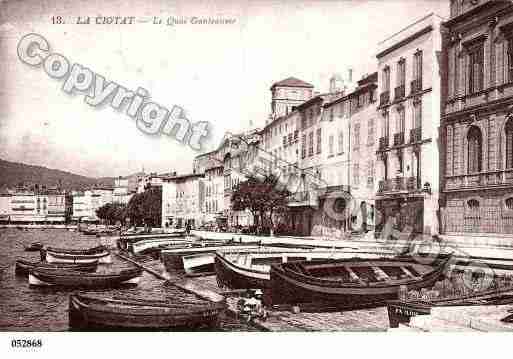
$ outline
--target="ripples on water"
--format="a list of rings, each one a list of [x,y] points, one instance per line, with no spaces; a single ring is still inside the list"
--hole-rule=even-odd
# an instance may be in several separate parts
[[[21,230],[14,228],[0,228],[0,331],[65,331],[69,330],[68,321],[68,298],[73,289],[61,289],[29,287],[27,276],[14,276],[15,260],[21,258],[32,261],[40,261],[39,252],[25,252],[23,248],[33,242],[40,242],[46,246],[73,248],[87,248],[101,244],[101,239],[94,236],[87,236],[82,234],[61,229],[39,229]],[[109,295],[124,296],[128,295],[147,298],[178,297],[188,299],[195,296],[162,285],[163,281],[144,271],[138,286],[111,290],[97,290],[93,292],[104,292]],[[101,264],[98,268],[97,272],[115,272],[132,265],[113,256],[113,264]],[[221,330],[245,331],[254,329],[225,318],[221,326]],[[146,263],[158,270],[163,267],[160,262]]]

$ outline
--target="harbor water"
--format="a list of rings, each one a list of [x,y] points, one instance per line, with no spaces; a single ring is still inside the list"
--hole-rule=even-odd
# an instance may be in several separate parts
[[[34,242],[40,242],[46,246],[73,248],[85,248],[97,246],[106,240],[92,236],[87,236],[77,232],[63,229],[35,229],[23,230],[15,228],[0,228],[0,244],[2,248],[0,255],[0,331],[69,331],[68,320],[68,304],[69,294],[75,291],[71,289],[59,289],[36,287],[29,287],[27,276],[16,276],[14,272],[16,259],[24,259],[32,261],[40,261],[39,252],[25,252],[24,247]],[[164,286],[162,280],[156,278],[151,274],[144,272],[137,287],[127,287],[100,291],[107,295],[121,297],[126,296],[151,299],[159,299],[163,298],[179,301],[180,299],[191,300],[194,296],[171,286]],[[223,316],[219,330],[224,331],[257,331],[254,327],[241,323],[236,319],[229,316]],[[132,264],[113,256],[113,264],[101,264],[98,268],[98,272],[115,272],[124,268],[133,268]],[[163,267],[159,261],[151,261],[144,264],[162,271]]]

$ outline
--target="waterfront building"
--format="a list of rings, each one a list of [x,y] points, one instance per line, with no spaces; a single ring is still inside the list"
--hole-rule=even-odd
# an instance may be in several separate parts
[[[10,218],[11,208],[11,199],[12,195],[6,191],[2,191],[1,193],[0,191],[0,221],[1,223],[5,223],[9,222]]]
[[[129,190],[129,178],[124,178],[120,176],[114,180],[113,199],[113,203],[127,204],[130,200],[134,193],[134,192]]]
[[[204,185],[203,180],[204,174],[194,174],[190,174],[167,177],[162,177],[162,226],[184,228],[188,224],[194,228],[205,222],[200,203],[204,203]]]
[[[73,221],[88,222],[98,222],[99,220],[96,214],[97,209],[108,203],[113,203],[113,189],[108,187],[98,187],[84,191],[76,192],[72,193],[73,201],[73,213],[72,217]]]
[[[439,58],[441,50],[441,18],[435,14],[430,14],[379,43],[378,64],[379,82],[378,86],[379,100],[376,131],[380,134],[377,155],[376,174],[378,181],[378,190],[376,196],[376,207],[380,214],[380,228],[389,220],[398,229],[416,233],[437,234],[439,230],[438,212],[439,184],[439,142],[438,131],[440,123],[440,73]]]
[[[45,194],[38,194],[28,191],[17,191],[11,196],[10,220],[11,222],[26,223],[42,223],[46,221],[48,198]]]
[[[459,1],[451,1],[450,18],[445,24],[443,60],[446,70],[443,75],[442,125],[441,129],[443,154],[442,162],[443,196],[441,203],[442,230],[446,234],[462,235],[466,237],[513,235],[513,23],[513,6],[507,1]]]
[[[63,192],[55,191],[49,191],[47,195],[46,221],[54,223],[64,223],[70,218],[71,214],[71,205],[72,197],[68,194]]]

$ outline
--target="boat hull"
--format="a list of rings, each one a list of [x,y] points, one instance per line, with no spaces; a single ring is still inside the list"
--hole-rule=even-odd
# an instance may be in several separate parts
[[[214,264],[218,285],[221,287],[226,287],[234,289],[258,289],[256,288],[264,289],[270,287],[270,278],[269,273],[254,271],[236,265],[219,255],[215,255]]]
[[[97,267],[97,261],[89,264],[57,264],[37,262],[30,262],[22,260],[17,260],[15,267],[15,275],[27,275],[30,271],[34,269],[55,270],[71,270],[89,272],[94,272]]]
[[[270,272],[271,289],[269,298],[272,305],[283,304],[290,304],[294,305],[304,303],[335,303],[341,307],[353,308],[384,305],[387,301],[398,299],[399,290],[401,286],[405,286],[409,290],[419,290],[423,288],[428,288],[433,286],[443,273],[443,268],[441,267],[427,274],[418,280],[395,284],[385,285],[353,285],[341,283],[337,285],[310,277],[304,277],[283,269],[282,267],[273,265]]]
[[[32,270],[29,274],[29,284],[33,286],[55,286],[66,287],[89,288],[112,288],[127,284],[137,284],[141,275],[141,270],[129,270],[115,274],[90,274],[67,271],[56,272],[58,271],[50,271]]]
[[[219,316],[225,309],[225,305],[220,303],[209,303],[205,305],[189,306],[179,306],[175,308],[157,307],[150,302],[146,303],[142,301],[136,305],[127,302],[116,300],[97,300],[79,295],[71,295],[69,301],[69,323],[71,328],[77,330],[107,329],[118,330],[155,330],[186,329],[202,327],[214,328],[218,325]]]
[[[96,254],[86,255],[59,253],[48,251],[46,253],[46,261],[49,263],[92,263],[96,262],[106,264],[108,264],[112,262],[111,254],[109,252],[105,252]]]

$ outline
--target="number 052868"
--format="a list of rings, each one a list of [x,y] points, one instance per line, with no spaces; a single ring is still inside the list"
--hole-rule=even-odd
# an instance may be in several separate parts
[[[42,347],[43,343],[41,339],[15,339],[11,340],[11,347],[16,348],[38,348]]]

